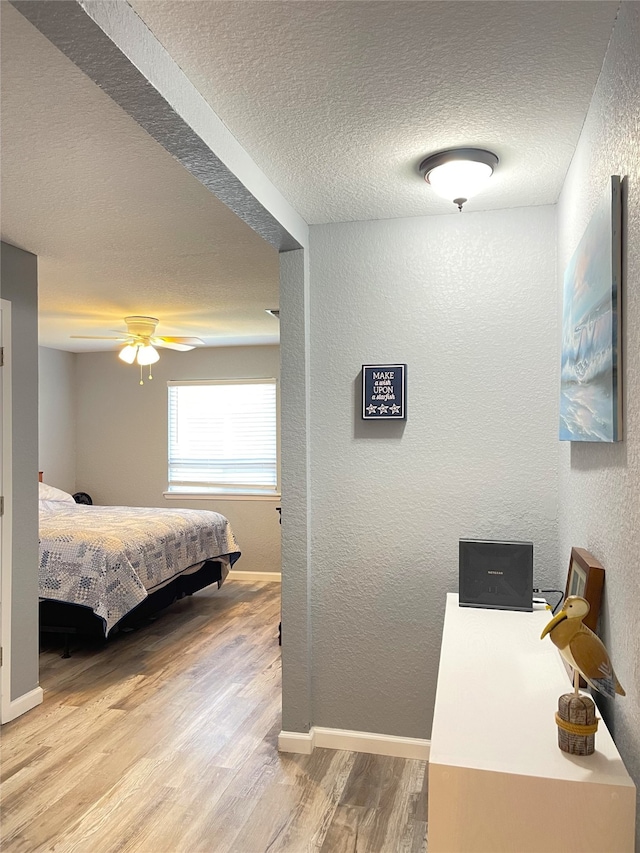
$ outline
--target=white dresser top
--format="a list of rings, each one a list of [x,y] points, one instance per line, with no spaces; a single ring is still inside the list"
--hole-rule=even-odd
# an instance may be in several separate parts
[[[430,755],[430,763],[565,780],[634,786],[602,719],[595,737],[596,752],[590,756],[575,756],[564,753],[557,747],[557,729],[554,717],[559,696],[573,690],[557,649],[548,637],[540,641],[540,634],[551,617],[551,611],[541,608],[530,613],[459,607],[457,594],[448,594],[444,627]],[[614,701],[626,701],[623,696]]]

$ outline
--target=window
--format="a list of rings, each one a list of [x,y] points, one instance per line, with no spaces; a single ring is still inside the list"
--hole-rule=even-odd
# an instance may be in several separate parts
[[[169,493],[213,493],[263,495],[277,495],[278,482],[276,379],[254,380],[169,382]]]

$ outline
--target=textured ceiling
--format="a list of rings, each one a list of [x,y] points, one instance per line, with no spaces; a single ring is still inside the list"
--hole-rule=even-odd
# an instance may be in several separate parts
[[[309,223],[453,213],[453,206],[435,196],[417,174],[417,163],[428,153],[456,145],[478,145],[494,150],[502,159],[490,187],[466,206],[468,211],[556,202],[599,72],[617,10],[617,2],[464,2],[377,2],[318,2],[163,0],[134,0],[130,3],[258,165]],[[278,305],[278,255],[210,193],[14,9],[2,0],[2,238],[39,255],[42,344],[72,350],[103,348],[109,344],[72,342],[69,334],[101,334],[120,327],[125,314],[151,314],[160,318],[159,334],[197,334],[210,344],[276,342],[278,323],[263,310]]]
[[[190,2],[186,0],[129,0],[136,11],[262,169],[309,223],[409,216],[449,212],[453,206],[437,198],[416,174],[417,163],[429,153],[457,145],[489,147],[502,161],[490,188],[468,204],[467,210],[556,203],[603,60],[617,10],[617,2],[376,2],[253,2]]]
[[[39,256],[40,344],[73,351],[113,348],[109,342],[71,341],[70,334],[109,334],[110,330],[123,328],[122,317],[132,314],[149,314],[160,319],[158,334],[200,335],[208,344],[245,343],[278,343],[279,323],[264,310],[278,306],[278,253],[235,216],[150,137],[12,7],[2,1],[2,162],[2,238]]]

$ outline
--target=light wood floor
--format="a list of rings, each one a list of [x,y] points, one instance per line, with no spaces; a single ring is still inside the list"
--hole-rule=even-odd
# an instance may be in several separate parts
[[[61,659],[59,647],[41,653],[41,683],[45,693],[44,704],[2,728],[2,849],[11,853],[45,851],[60,853],[228,853],[319,853],[415,853],[426,850],[426,763],[318,749],[310,756],[278,754],[275,744],[280,727],[280,657],[277,639],[279,584],[228,581],[221,590],[207,590],[175,604],[147,626],[109,642],[75,649],[70,660]]]

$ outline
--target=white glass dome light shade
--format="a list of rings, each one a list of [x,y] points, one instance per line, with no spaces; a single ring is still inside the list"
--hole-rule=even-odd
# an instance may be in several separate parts
[[[471,148],[458,148],[439,152],[429,156],[420,163],[419,170],[437,194],[456,204],[460,210],[466,201],[481,191],[486,185],[499,161],[497,155],[485,149]]]
[[[470,199],[483,189],[487,184],[493,172],[492,167],[485,163],[463,160],[452,160],[433,169],[427,174],[426,179],[438,195],[450,201],[459,198]]]
[[[158,361],[160,357],[156,349],[150,345],[147,345],[138,347],[137,362],[140,366],[153,364]]]
[[[123,348],[118,355],[119,358],[128,364],[132,364],[136,357],[138,347],[132,344],[127,344]]]

